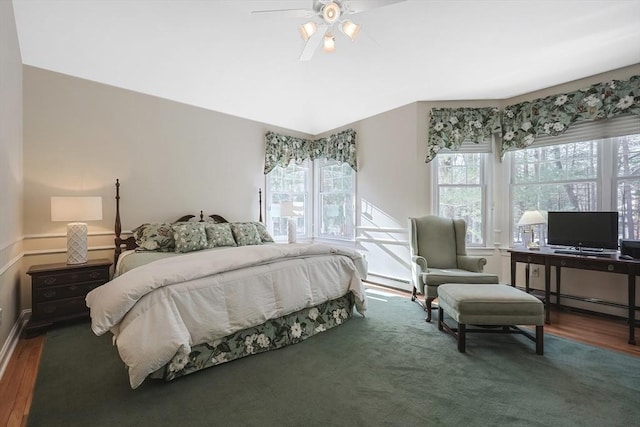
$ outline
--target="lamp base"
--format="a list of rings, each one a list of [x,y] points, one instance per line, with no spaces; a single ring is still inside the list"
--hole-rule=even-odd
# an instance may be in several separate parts
[[[69,223],[67,226],[67,264],[73,265],[74,264],[83,264],[87,262],[87,223]]]

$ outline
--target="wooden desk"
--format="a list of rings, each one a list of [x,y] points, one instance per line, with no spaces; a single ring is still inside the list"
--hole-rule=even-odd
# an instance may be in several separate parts
[[[514,248],[509,250],[511,257],[511,284],[515,286],[516,280],[516,266],[518,262],[529,264],[545,265],[545,322],[550,324],[549,309],[551,292],[550,288],[551,276],[551,266],[555,267],[556,275],[556,303],[559,303],[560,297],[561,267],[625,274],[628,278],[628,304],[629,344],[635,345],[635,327],[640,326],[640,322],[635,319],[635,313],[638,309],[635,304],[636,298],[636,288],[635,277],[640,274],[640,260],[620,260],[617,254],[608,258],[583,255],[557,254],[550,247],[543,247],[539,250],[529,250],[525,248]]]

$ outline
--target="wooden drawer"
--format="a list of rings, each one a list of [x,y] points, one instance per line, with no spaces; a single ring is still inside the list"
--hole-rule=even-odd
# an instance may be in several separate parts
[[[92,268],[94,269],[89,269],[66,272],[61,272],[33,275],[33,287],[40,287],[57,286],[72,283],[102,281],[103,284],[109,279],[109,268]]]
[[[84,296],[80,297],[35,304],[34,314],[35,318],[59,318],[69,316],[75,316],[88,314],[89,310],[86,305]]]
[[[34,291],[33,299],[35,303],[78,297],[83,297],[93,289],[103,284],[104,284],[103,280],[98,282],[92,282],[59,286],[54,286],[34,288],[33,293]]]
[[[627,274],[632,267],[623,263],[616,262],[612,262],[599,258],[588,258],[578,257],[572,258],[566,257],[568,258],[551,259],[551,265],[562,267],[596,271],[602,271],[614,273]]]

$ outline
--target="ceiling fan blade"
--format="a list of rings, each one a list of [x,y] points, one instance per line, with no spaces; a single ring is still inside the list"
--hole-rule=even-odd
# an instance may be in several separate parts
[[[322,42],[325,34],[329,28],[325,25],[320,25],[315,33],[308,39],[300,56],[299,61],[306,61],[310,60],[315,52]]]
[[[406,1],[407,0],[350,0],[347,4],[347,8],[351,14],[359,13],[361,12],[390,5]]]
[[[279,14],[283,16],[295,18],[309,18],[315,16],[316,12],[312,10],[306,9],[275,9],[271,10],[260,10],[252,11],[251,13],[256,15],[261,14]]]

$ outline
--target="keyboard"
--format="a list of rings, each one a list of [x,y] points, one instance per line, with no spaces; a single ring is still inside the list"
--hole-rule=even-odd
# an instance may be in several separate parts
[[[567,250],[557,249],[553,251],[555,252],[553,253],[560,254],[577,255],[586,256],[590,256],[602,258],[610,258],[615,254],[604,252],[585,251],[571,250]]]

